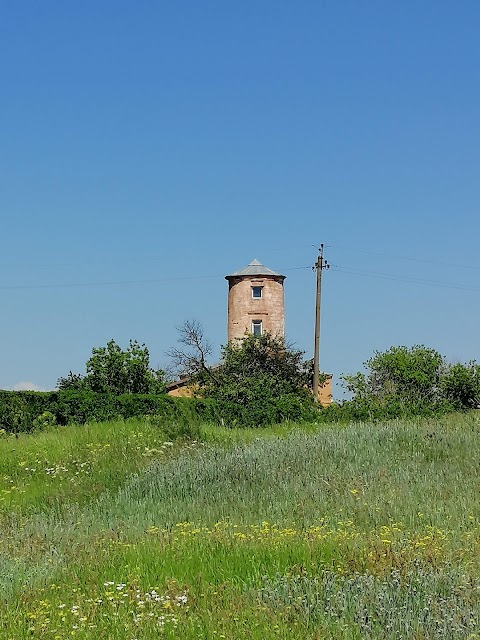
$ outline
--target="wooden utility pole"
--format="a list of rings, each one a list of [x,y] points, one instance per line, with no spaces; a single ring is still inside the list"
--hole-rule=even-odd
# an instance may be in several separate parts
[[[322,271],[330,266],[324,258],[323,255],[324,246],[322,242],[319,249],[319,255],[313,269],[316,270],[316,300],[315,323],[314,359],[313,390],[315,401],[318,402],[319,398],[319,368],[320,346],[320,325],[321,295]]]

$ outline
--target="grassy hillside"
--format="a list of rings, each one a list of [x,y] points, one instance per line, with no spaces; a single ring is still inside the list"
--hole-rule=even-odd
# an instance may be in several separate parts
[[[2,542],[0,554],[0,638],[7,640],[30,638],[127,640],[155,638],[311,638],[480,638],[480,457],[480,417],[475,413],[432,421],[339,427],[283,427],[266,431],[226,431],[203,426],[197,442],[170,442],[169,435],[145,420],[92,425],[0,440],[0,523]]]

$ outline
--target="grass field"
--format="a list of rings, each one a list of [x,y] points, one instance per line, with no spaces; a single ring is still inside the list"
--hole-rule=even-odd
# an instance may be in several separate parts
[[[146,420],[64,428],[49,432],[0,439],[0,524],[2,544],[0,555],[0,640],[22,640],[26,638],[132,640],[157,638],[294,639],[353,638],[480,638],[480,414],[446,416],[438,421],[394,422],[387,425],[301,426],[288,425],[263,431],[232,431],[203,426],[198,442],[169,442],[167,435]]]

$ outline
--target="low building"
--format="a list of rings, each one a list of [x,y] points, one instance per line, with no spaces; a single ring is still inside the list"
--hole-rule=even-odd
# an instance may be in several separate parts
[[[177,380],[166,384],[166,390],[168,395],[172,397],[193,397],[194,390],[189,377],[185,376]]]

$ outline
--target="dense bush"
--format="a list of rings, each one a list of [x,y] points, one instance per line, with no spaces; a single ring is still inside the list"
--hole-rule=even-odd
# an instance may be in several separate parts
[[[88,391],[56,391],[52,392],[12,391],[0,391],[0,429],[12,433],[29,431],[51,425],[83,424],[89,421],[101,421],[150,415],[158,416],[159,420],[177,425],[176,430],[181,430],[181,425],[193,424],[201,419],[208,419],[213,411],[198,399],[172,398],[164,394],[155,395],[127,394],[118,396]]]
[[[239,403],[234,400],[220,400],[210,399],[205,402],[209,418],[218,424],[229,427],[262,427],[268,425],[281,423],[287,420],[301,422],[314,421],[318,418],[319,412],[318,408],[311,402],[294,394],[285,394],[275,399],[270,395],[264,398],[258,395],[247,403]]]
[[[93,421],[107,421],[122,418],[149,416],[149,420],[161,426],[166,435],[172,439],[179,437],[198,438],[198,424],[203,421],[211,421],[227,426],[260,426],[281,422],[287,419],[301,421],[314,420],[319,412],[312,403],[292,393],[273,398],[268,390],[245,403],[238,403],[234,399],[198,398],[173,398],[165,394],[157,395],[127,394],[118,396],[79,390],[46,392],[20,391],[0,391],[0,428],[9,433],[29,432],[55,425],[82,424]]]
[[[473,361],[466,365],[459,363],[454,364],[448,367],[441,379],[440,383],[441,395],[454,409],[479,408],[480,404],[480,366]]]
[[[54,415],[56,414],[57,392],[12,391],[0,391],[0,428],[2,428],[7,432],[31,431],[34,427],[34,420],[44,413],[48,411]]]
[[[472,362],[465,364],[448,364],[443,356],[433,349],[420,345],[409,348],[403,346],[393,347],[384,352],[377,352],[365,363],[366,373],[362,372],[342,377],[345,388],[351,393],[352,398],[321,412],[320,419],[326,421],[343,421],[386,420],[399,417],[407,417],[417,415],[430,416],[456,410],[465,410],[479,407],[480,393],[480,366]]]
[[[303,360],[304,353],[289,346],[282,338],[265,333],[261,336],[249,335],[239,341],[232,341],[222,347],[221,364],[207,372],[200,370],[197,379],[201,396],[210,400],[214,419],[227,426],[238,426],[259,427],[288,420],[298,421],[315,419],[319,411],[309,388],[311,381],[311,366]]]
[[[119,395],[113,392],[97,392],[84,385],[84,379],[72,376],[69,383],[54,392],[0,391],[0,429],[10,433],[46,428],[53,425],[83,424],[89,421],[102,421],[143,416],[155,416],[154,420],[169,430],[172,439],[180,436],[196,438],[200,421],[211,421],[230,427],[238,426],[259,427],[285,421],[322,421],[329,422],[386,420],[417,415],[429,416],[454,410],[463,410],[480,407],[480,366],[473,362],[466,364],[447,364],[444,357],[434,350],[423,346],[394,347],[383,353],[377,352],[365,363],[366,371],[343,377],[345,387],[351,394],[352,398],[323,410],[315,404],[311,390],[311,367],[303,359],[303,352],[290,348],[282,339],[266,334],[259,337],[247,336],[241,341],[231,342],[222,349],[222,360],[219,366],[209,369],[203,365],[198,367],[192,378],[197,386],[198,398],[173,398],[163,393],[142,394],[129,392]],[[140,369],[148,374],[144,381],[149,379],[147,352],[134,343],[131,347],[132,353],[141,352],[146,358],[138,360]],[[125,362],[124,353],[109,343],[114,363]],[[108,350],[93,350],[101,359],[111,355]],[[137,360],[130,353],[125,361],[135,364]]]
[[[165,391],[165,376],[163,371],[151,369],[149,351],[145,344],[140,345],[136,340],[130,340],[128,349],[124,350],[111,339],[105,347],[92,348],[92,354],[86,364],[86,376],[70,372],[66,377],[58,378],[58,389],[65,390],[90,391],[116,395],[129,394],[157,394]]]

